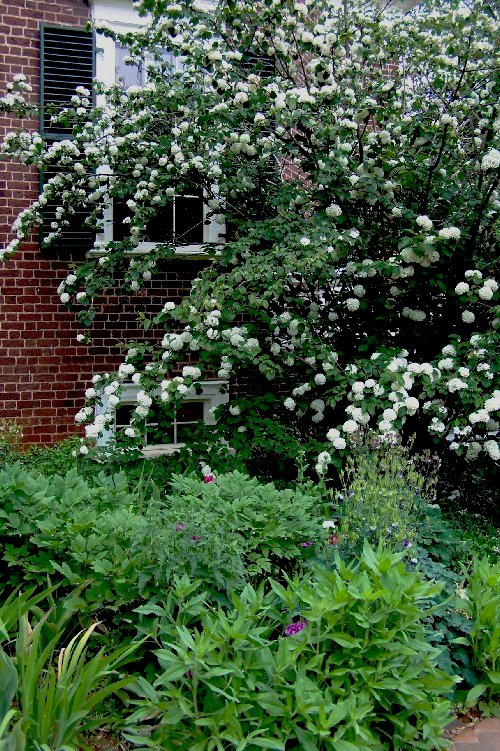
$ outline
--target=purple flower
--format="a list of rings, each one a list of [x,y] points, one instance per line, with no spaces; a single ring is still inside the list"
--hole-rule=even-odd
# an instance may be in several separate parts
[[[209,484],[207,483],[215,482],[215,476],[211,473],[210,473],[204,476],[204,483]]]
[[[181,531],[185,528],[185,524],[182,522],[178,522],[175,527],[175,531]]]
[[[285,628],[284,633],[285,636],[289,636],[294,635],[298,633],[304,629],[310,624],[305,620],[300,620],[290,624]]]
[[[410,540],[406,539],[404,539],[402,543],[403,547],[406,548],[410,548],[412,547],[412,543]]]
[[[197,535],[193,535],[192,538],[193,541],[196,542],[200,541],[201,539],[201,537]]]
[[[313,541],[308,540],[310,541],[305,541],[300,543],[300,547],[306,548],[310,547],[314,544]]]

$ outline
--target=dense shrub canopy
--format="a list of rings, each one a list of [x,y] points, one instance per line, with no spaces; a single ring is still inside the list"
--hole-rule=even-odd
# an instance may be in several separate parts
[[[54,235],[77,207],[91,206],[94,225],[102,227],[102,212],[114,197],[127,197],[131,216],[125,241],[95,244],[101,256],[75,268],[59,289],[62,303],[79,305],[81,323],[91,326],[98,292],[120,282],[125,290],[136,291],[175,250],[164,243],[147,255],[133,254],[145,234],[148,221],[172,195],[203,187],[211,212],[225,218],[228,239],[217,259],[199,274],[188,297],[178,304],[168,301],[153,322],[166,332],[157,346],[130,343],[126,360],[115,375],[96,376],[87,407],[77,416],[92,440],[112,421],[122,382],[132,379],[141,388],[129,439],[134,440],[155,398],[170,409],[203,378],[215,374],[229,382],[252,373],[255,392],[218,409],[218,427],[207,430],[213,447],[225,436],[232,448],[245,453],[249,444],[292,457],[304,442],[315,454],[320,475],[346,446],[346,439],[368,425],[383,434],[400,431],[409,419],[421,442],[434,442],[473,459],[482,451],[497,461],[498,363],[499,294],[494,272],[497,252],[500,162],[498,97],[500,88],[494,47],[499,25],[487,1],[426,3],[406,13],[358,3],[341,8],[332,0],[221,1],[215,9],[183,1],[141,0],[136,9],[151,18],[145,33],[121,37],[135,60],[147,60],[148,82],[144,87],[98,86],[99,104],[92,107],[90,92],[81,89],[63,119],[74,124],[73,139],[46,146],[38,134],[17,132],[6,135],[4,151],[35,166],[62,165],[65,171],[47,183],[38,202],[21,214],[15,226],[17,237],[1,254],[9,258],[37,224],[46,201],[56,195],[62,200]],[[3,102],[3,108],[24,115],[26,82],[18,75]],[[93,404],[105,393],[110,410],[95,421]],[[183,61],[175,73],[160,51],[170,49]],[[192,354],[198,366],[178,368]]]

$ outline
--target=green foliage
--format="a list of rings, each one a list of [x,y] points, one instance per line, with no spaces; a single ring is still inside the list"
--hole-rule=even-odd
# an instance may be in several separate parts
[[[12,461],[17,449],[19,448],[22,436],[22,429],[13,421],[4,419],[0,419],[0,462],[8,461]]]
[[[98,624],[94,623],[68,640],[68,612],[62,617],[54,617],[56,609],[50,609],[45,613],[34,607],[32,613],[19,611],[16,643],[6,643],[0,650],[0,750],[5,751],[23,751],[27,749],[50,749],[54,751],[71,751],[84,745],[81,735],[105,723],[109,719],[101,713],[108,697],[119,692],[132,681],[130,677],[120,677],[118,670],[129,661],[139,644],[123,644],[107,656],[102,648],[93,655],[89,655],[89,642]],[[24,603],[27,599],[21,595],[19,600]],[[9,608],[14,600],[11,596]]]
[[[475,559],[468,578],[467,588],[462,591],[461,605],[470,621],[469,633],[466,638],[462,638],[457,642],[467,644],[472,650],[474,666],[479,675],[480,683],[471,690],[467,697],[468,703],[472,704],[481,696],[485,694],[490,698],[498,698],[500,694],[500,563],[492,563],[485,558],[481,560]]]
[[[342,478],[343,489],[339,495],[339,545],[344,557],[354,557],[359,555],[365,539],[376,545],[382,540],[395,551],[405,549],[409,552],[415,543],[416,537],[421,535],[420,526],[425,515],[426,498],[432,497],[435,478],[435,465],[428,457],[416,457],[411,455],[411,446],[404,447],[398,444],[373,443],[369,441],[354,448],[353,452],[347,459]]]
[[[2,558],[9,566],[11,583],[42,582],[57,572],[71,588],[87,584],[83,596],[91,608],[98,609],[104,605],[115,610],[140,598],[149,600],[159,589],[166,590],[174,574],[188,573],[191,577],[201,577],[211,591],[228,592],[247,581],[256,581],[269,571],[279,578],[281,568],[293,567],[303,551],[299,543],[319,532],[320,522],[316,511],[317,499],[300,491],[278,490],[271,484],[265,485],[236,472],[218,476],[217,482],[208,483],[188,477],[174,477],[171,494],[165,496],[156,488],[152,492],[130,491],[124,474],[108,476],[101,472],[94,482],[83,479],[74,468],[64,477],[33,474],[16,464],[0,470],[0,549]]]
[[[65,474],[77,465],[74,453],[78,448],[80,444],[78,437],[63,440],[51,446],[32,446],[24,453],[18,456],[20,463],[30,471],[37,472],[49,476],[59,474]]]
[[[453,688],[454,680],[435,666],[439,651],[428,644],[424,621],[429,611],[424,603],[441,589],[439,584],[424,581],[419,573],[406,570],[401,555],[373,549],[366,543],[360,561],[347,567],[338,557],[333,571],[318,567],[310,579],[293,578],[286,588],[272,581],[272,593],[246,586],[240,596],[233,595],[233,611],[205,609],[198,628],[190,628],[182,623],[171,623],[162,635],[162,646],[156,653],[162,671],[153,685],[141,677],[135,689],[141,696],[128,722],[127,739],[137,747],[185,751],[278,749],[316,751],[434,750],[448,748],[449,742],[440,737],[451,707],[445,697]]]
[[[265,574],[280,576],[281,570],[293,567],[301,552],[300,542],[316,537],[320,529],[319,498],[296,490],[277,490],[272,483],[264,484],[239,472],[232,472],[218,477],[216,482],[205,483],[192,477],[179,475],[173,478],[170,494],[166,497],[162,511],[172,524],[184,524],[179,536],[184,540],[192,539],[193,535],[202,536],[196,547],[197,554],[189,564],[191,572],[209,582],[214,581],[221,590],[225,586],[229,589],[245,580],[257,580]],[[177,556],[179,566],[183,567],[183,556],[192,556],[193,545],[183,545],[181,554]]]

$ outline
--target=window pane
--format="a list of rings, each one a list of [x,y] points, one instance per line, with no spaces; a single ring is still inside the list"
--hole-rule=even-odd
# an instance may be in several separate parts
[[[150,242],[163,242],[167,243],[173,241],[173,202],[169,201],[163,207],[159,207],[158,212],[147,224],[147,235],[146,239]]]
[[[124,219],[130,216],[131,213],[126,204],[125,199],[113,198],[113,240],[118,241],[124,240],[129,234],[129,225],[123,223]]]
[[[203,241],[203,198],[200,196],[180,196],[175,198],[175,238],[177,243],[184,244],[201,244]]]
[[[146,441],[148,445],[163,444],[170,444],[175,442],[174,437],[174,425],[163,424],[162,426],[149,427],[147,428]]]
[[[128,404],[123,404],[118,406],[117,406],[115,414],[116,427],[126,427],[130,425],[132,413],[136,405]]]
[[[188,424],[177,424],[177,443],[181,443],[186,441],[192,434],[198,423],[190,423]]]
[[[203,401],[187,401],[182,403],[182,404],[177,411],[176,417],[177,423],[186,422],[191,422],[203,419]]]
[[[168,202],[166,205],[157,209],[158,213],[147,223],[145,241],[154,242],[173,242],[173,202]],[[113,240],[117,241],[121,241],[130,236],[130,225],[122,223],[124,219],[130,217],[132,213],[126,204],[126,199],[113,198]]]
[[[122,84],[126,90],[132,86],[142,86],[144,83],[144,66],[135,64],[126,64],[126,59],[128,59],[130,54],[127,48],[117,44],[115,55],[115,81]]]

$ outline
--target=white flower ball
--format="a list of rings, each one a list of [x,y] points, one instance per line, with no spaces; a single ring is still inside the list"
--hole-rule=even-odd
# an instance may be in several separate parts
[[[450,227],[446,228],[442,228],[438,233],[439,237],[443,239],[459,239],[461,232],[457,227]]]
[[[332,442],[339,437],[340,437],[340,431],[337,429],[332,428],[327,432],[326,436],[327,440],[331,441]]]
[[[354,420],[348,420],[342,425],[344,432],[348,433],[348,434],[356,432],[358,429],[358,423]]]
[[[419,402],[417,398],[413,397],[407,397],[405,400],[405,405],[407,409],[410,413],[414,413],[418,410],[419,406]]]
[[[496,461],[500,461],[500,449],[498,443],[494,440],[489,440],[485,442],[483,447],[492,460]]]
[[[426,230],[430,230],[433,226],[433,223],[431,219],[426,215],[422,215],[417,217],[416,222],[417,225]]]
[[[478,296],[483,300],[488,301],[492,299],[494,293],[492,288],[488,286],[483,286],[478,292]]]
[[[332,203],[331,205],[326,208],[326,214],[331,217],[337,217],[341,215],[342,214],[342,210],[340,206],[338,204]]]
[[[455,356],[456,354],[456,350],[454,346],[450,344],[442,348],[442,353],[445,355]]]
[[[484,171],[491,169],[495,169],[500,166],[500,152],[496,149],[490,149],[483,157],[481,164],[481,169]]]
[[[346,304],[349,311],[353,312],[358,310],[360,306],[360,301],[356,298],[349,298],[346,300]]]
[[[346,448],[347,444],[344,438],[340,437],[339,437],[332,441],[332,443],[333,447],[338,450],[342,450]]]
[[[463,295],[467,293],[470,289],[470,287],[468,283],[464,282],[461,282],[457,284],[455,288],[455,292],[459,295]]]
[[[383,415],[383,420],[389,422],[391,422],[397,418],[397,413],[394,409],[390,408],[388,408],[384,410]]]
[[[475,319],[475,316],[473,312],[468,310],[464,310],[466,311],[463,311],[461,317],[463,322],[469,324],[474,323]]]

